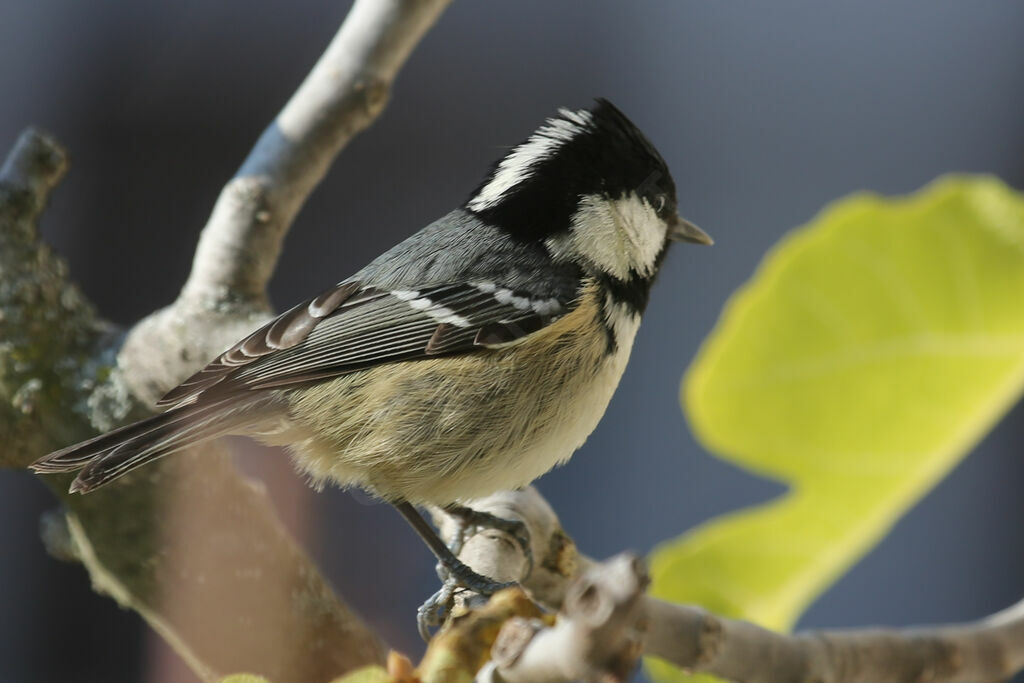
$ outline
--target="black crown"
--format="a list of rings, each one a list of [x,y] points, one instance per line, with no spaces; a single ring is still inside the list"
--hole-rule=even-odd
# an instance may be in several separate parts
[[[528,241],[539,241],[568,229],[581,197],[596,194],[614,199],[633,191],[649,199],[656,208],[675,211],[675,187],[664,160],[647,138],[619,109],[606,99],[599,98],[591,109],[576,111],[562,110],[495,164],[464,206],[490,223],[503,227],[516,237]]]

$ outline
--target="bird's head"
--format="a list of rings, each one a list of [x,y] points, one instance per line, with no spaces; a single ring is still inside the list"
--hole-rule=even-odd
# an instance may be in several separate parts
[[[487,222],[503,228],[518,239],[542,242],[556,260],[572,260],[588,271],[625,282],[636,280],[650,281],[655,276],[671,240],[711,244],[711,237],[679,216],[674,182],[663,158],[644,135],[618,108],[602,98],[592,108],[574,111],[563,108],[496,164],[466,203],[465,208]]]

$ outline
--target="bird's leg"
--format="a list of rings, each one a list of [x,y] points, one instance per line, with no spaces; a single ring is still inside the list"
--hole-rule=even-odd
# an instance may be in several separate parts
[[[450,548],[444,543],[433,529],[413,506],[406,501],[392,504],[410,524],[431,550],[447,574],[441,589],[418,610],[417,619],[420,632],[425,639],[429,639],[429,628],[440,624],[439,614],[451,601],[455,592],[460,587],[484,596],[488,596],[504,588],[516,585],[515,583],[501,583],[476,573],[457,558]]]
[[[509,587],[516,584],[498,582],[478,574],[458,559],[432,528],[412,505],[406,502],[402,502],[394,505],[421,537],[450,575],[459,581],[461,587],[483,595],[490,595],[504,588]]]
[[[453,546],[456,542],[461,547],[469,527],[490,528],[507,533],[519,544],[527,561],[527,569],[520,581],[524,580],[531,575],[533,567],[533,556],[528,529],[522,521],[505,519],[490,513],[451,503],[443,508],[445,512],[460,522]],[[452,548],[457,553],[458,549]]]

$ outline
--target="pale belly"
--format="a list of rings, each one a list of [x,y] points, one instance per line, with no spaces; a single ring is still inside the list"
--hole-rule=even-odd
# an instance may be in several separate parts
[[[497,491],[522,487],[573,455],[600,421],[625,368],[639,319],[631,319],[617,328],[618,344],[611,355],[603,335],[578,335],[579,316],[598,315],[597,303],[584,301],[572,313],[537,334],[534,343],[462,356],[415,361],[384,368],[376,368],[331,380],[290,399],[290,418],[286,427],[267,441],[289,444],[298,465],[316,480],[363,487],[386,499],[438,504],[481,497]],[[459,383],[450,382],[457,363]]]

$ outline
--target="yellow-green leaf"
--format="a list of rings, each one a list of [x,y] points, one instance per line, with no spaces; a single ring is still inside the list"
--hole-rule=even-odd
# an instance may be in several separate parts
[[[336,679],[331,683],[390,683],[393,679],[382,666],[370,665],[356,670]],[[222,679],[220,683],[271,683],[267,678],[252,674],[241,673],[230,675]]]
[[[331,683],[390,683],[394,680],[383,667],[376,665],[371,665],[359,669],[337,679]]]
[[[783,240],[766,258],[751,281],[732,298],[685,378],[682,397],[692,427],[706,448],[744,467],[789,484],[790,492],[773,502],[717,519],[657,549],[652,559],[655,593],[670,600],[693,603],[779,629],[789,629],[807,605],[881,538],[900,517],[974,446],[1021,394],[1024,383],[1024,198],[994,178],[957,176],[940,179],[911,197],[891,199],[865,194],[844,199]]]

